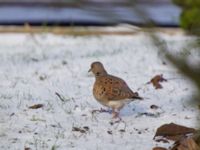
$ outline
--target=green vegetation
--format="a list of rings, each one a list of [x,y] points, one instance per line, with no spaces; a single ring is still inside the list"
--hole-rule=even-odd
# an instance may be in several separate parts
[[[200,1],[198,0],[173,0],[174,3],[182,7],[186,8],[190,8],[199,7],[200,5]]]
[[[180,17],[180,23],[181,27],[185,29],[191,33],[193,34],[200,35],[200,0],[172,0],[174,3],[182,8],[182,13]]]

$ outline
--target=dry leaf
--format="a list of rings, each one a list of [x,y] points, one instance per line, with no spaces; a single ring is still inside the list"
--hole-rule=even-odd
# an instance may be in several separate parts
[[[159,107],[158,106],[153,104],[153,105],[150,106],[151,109],[158,109]]]
[[[77,127],[73,127],[72,130],[73,131],[84,133],[86,132],[86,131],[82,129]]]
[[[154,147],[153,150],[168,150],[166,148],[160,147]]]
[[[42,75],[38,77],[40,78],[39,79],[42,81],[48,78],[47,77],[46,75]]]
[[[36,104],[29,107],[31,109],[36,109],[40,108],[44,106],[43,104]]]
[[[89,131],[89,127],[88,126],[84,126],[83,128],[85,131]]]
[[[162,87],[163,86],[159,83],[162,82],[166,81],[164,82],[168,81],[164,78],[163,77],[162,73],[161,75],[157,75],[153,77],[150,81],[149,83],[148,81],[148,84],[152,83],[156,90],[157,89],[161,89]]]
[[[192,133],[194,133],[196,130],[192,128],[190,128],[183,126],[172,123],[168,124],[165,124],[158,128],[154,137],[155,138],[157,136],[162,136],[168,139],[176,141],[177,140],[183,137],[187,134]]]
[[[108,130],[107,133],[111,135],[112,135],[112,131]]]
[[[124,129],[120,129],[119,132],[125,132],[125,130]]]
[[[196,143],[192,137],[188,138],[185,138],[177,142],[176,142],[174,146],[171,150],[200,150],[200,148]]]
[[[62,62],[62,65],[66,65],[67,63],[66,59],[65,61],[64,59]]]
[[[88,131],[89,131],[89,127],[87,126],[82,127],[84,128],[74,127],[73,126],[72,131],[78,132],[85,133]]]

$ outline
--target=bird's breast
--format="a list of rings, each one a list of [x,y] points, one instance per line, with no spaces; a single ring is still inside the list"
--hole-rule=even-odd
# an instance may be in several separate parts
[[[93,87],[93,94],[96,100],[100,102],[101,104],[106,105],[107,101],[106,96],[105,98],[106,92],[106,88],[100,84],[96,83],[95,83]]]

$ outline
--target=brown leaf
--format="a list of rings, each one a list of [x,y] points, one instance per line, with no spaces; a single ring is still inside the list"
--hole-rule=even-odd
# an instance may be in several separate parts
[[[174,146],[171,150],[200,150],[200,148],[196,143],[192,137],[188,138],[185,138],[177,142],[176,142]]]
[[[48,78],[47,77],[46,75],[42,75],[38,77],[40,78],[39,79],[42,81]]]
[[[29,109],[36,109],[40,108],[44,106],[43,104],[36,104],[31,106],[30,105]]]
[[[82,129],[77,127],[73,127],[72,130],[73,131],[84,133],[86,132],[86,131]]]
[[[32,150],[28,147],[25,147],[24,150]]]
[[[166,82],[167,81],[164,77],[163,79],[163,75],[161,74],[159,75],[157,75],[153,77],[150,81],[149,83],[148,81],[148,84],[152,83],[156,90],[157,89],[161,89],[162,88],[162,84],[161,86],[160,82],[164,82],[165,81]]]
[[[153,150],[168,150],[166,148],[160,147],[154,147]]]
[[[66,59],[65,61],[64,59],[62,62],[62,65],[66,65],[67,63]]]
[[[168,124],[165,124],[158,128],[154,137],[155,138],[157,136],[163,136],[168,139],[173,140],[177,140],[181,138],[185,135],[190,133],[194,133],[196,130],[192,128],[190,128],[183,126],[172,123]]]
[[[87,126],[82,127],[84,128],[74,127],[73,126],[72,131],[78,132],[85,133],[88,131],[89,131],[89,127]]]
[[[158,109],[159,107],[158,106],[153,104],[153,105],[150,106],[151,109]]]
[[[119,132],[125,132],[125,130],[124,129],[120,129]]]
[[[89,131],[89,127],[88,126],[84,126],[83,128],[85,131]]]
[[[107,133],[111,135],[112,135],[112,131],[108,130]]]

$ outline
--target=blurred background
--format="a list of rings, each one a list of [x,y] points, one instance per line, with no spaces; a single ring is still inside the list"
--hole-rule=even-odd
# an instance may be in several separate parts
[[[154,27],[183,28],[188,33],[197,36],[196,40],[190,45],[186,46],[184,50],[190,51],[191,49],[200,50],[200,0],[0,0],[0,25],[5,27],[10,26],[57,26],[107,26],[123,24],[129,24],[144,27],[150,27],[150,32]],[[155,44],[161,52],[166,54],[166,58],[186,76],[192,81],[196,87],[197,91],[191,101],[200,107],[199,103],[200,97],[200,70],[190,65],[189,65],[187,56],[182,57],[178,57],[168,53],[167,47],[166,47],[164,42],[159,39],[156,35],[149,34]],[[198,136],[198,143],[200,146],[200,136]],[[5,32],[3,28],[0,32]]]
[[[121,23],[127,23],[137,25],[144,25],[148,21],[153,21],[155,25],[159,26],[170,27],[175,27],[179,26],[179,17],[181,13],[181,8],[177,6],[170,0],[0,0],[0,25],[22,25],[26,23],[33,25],[52,25],[56,26],[71,25],[82,25],[80,26],[91,25],[95,26],[104,25],[115,25]],[[148,17],[145,16],[148,15]]]

